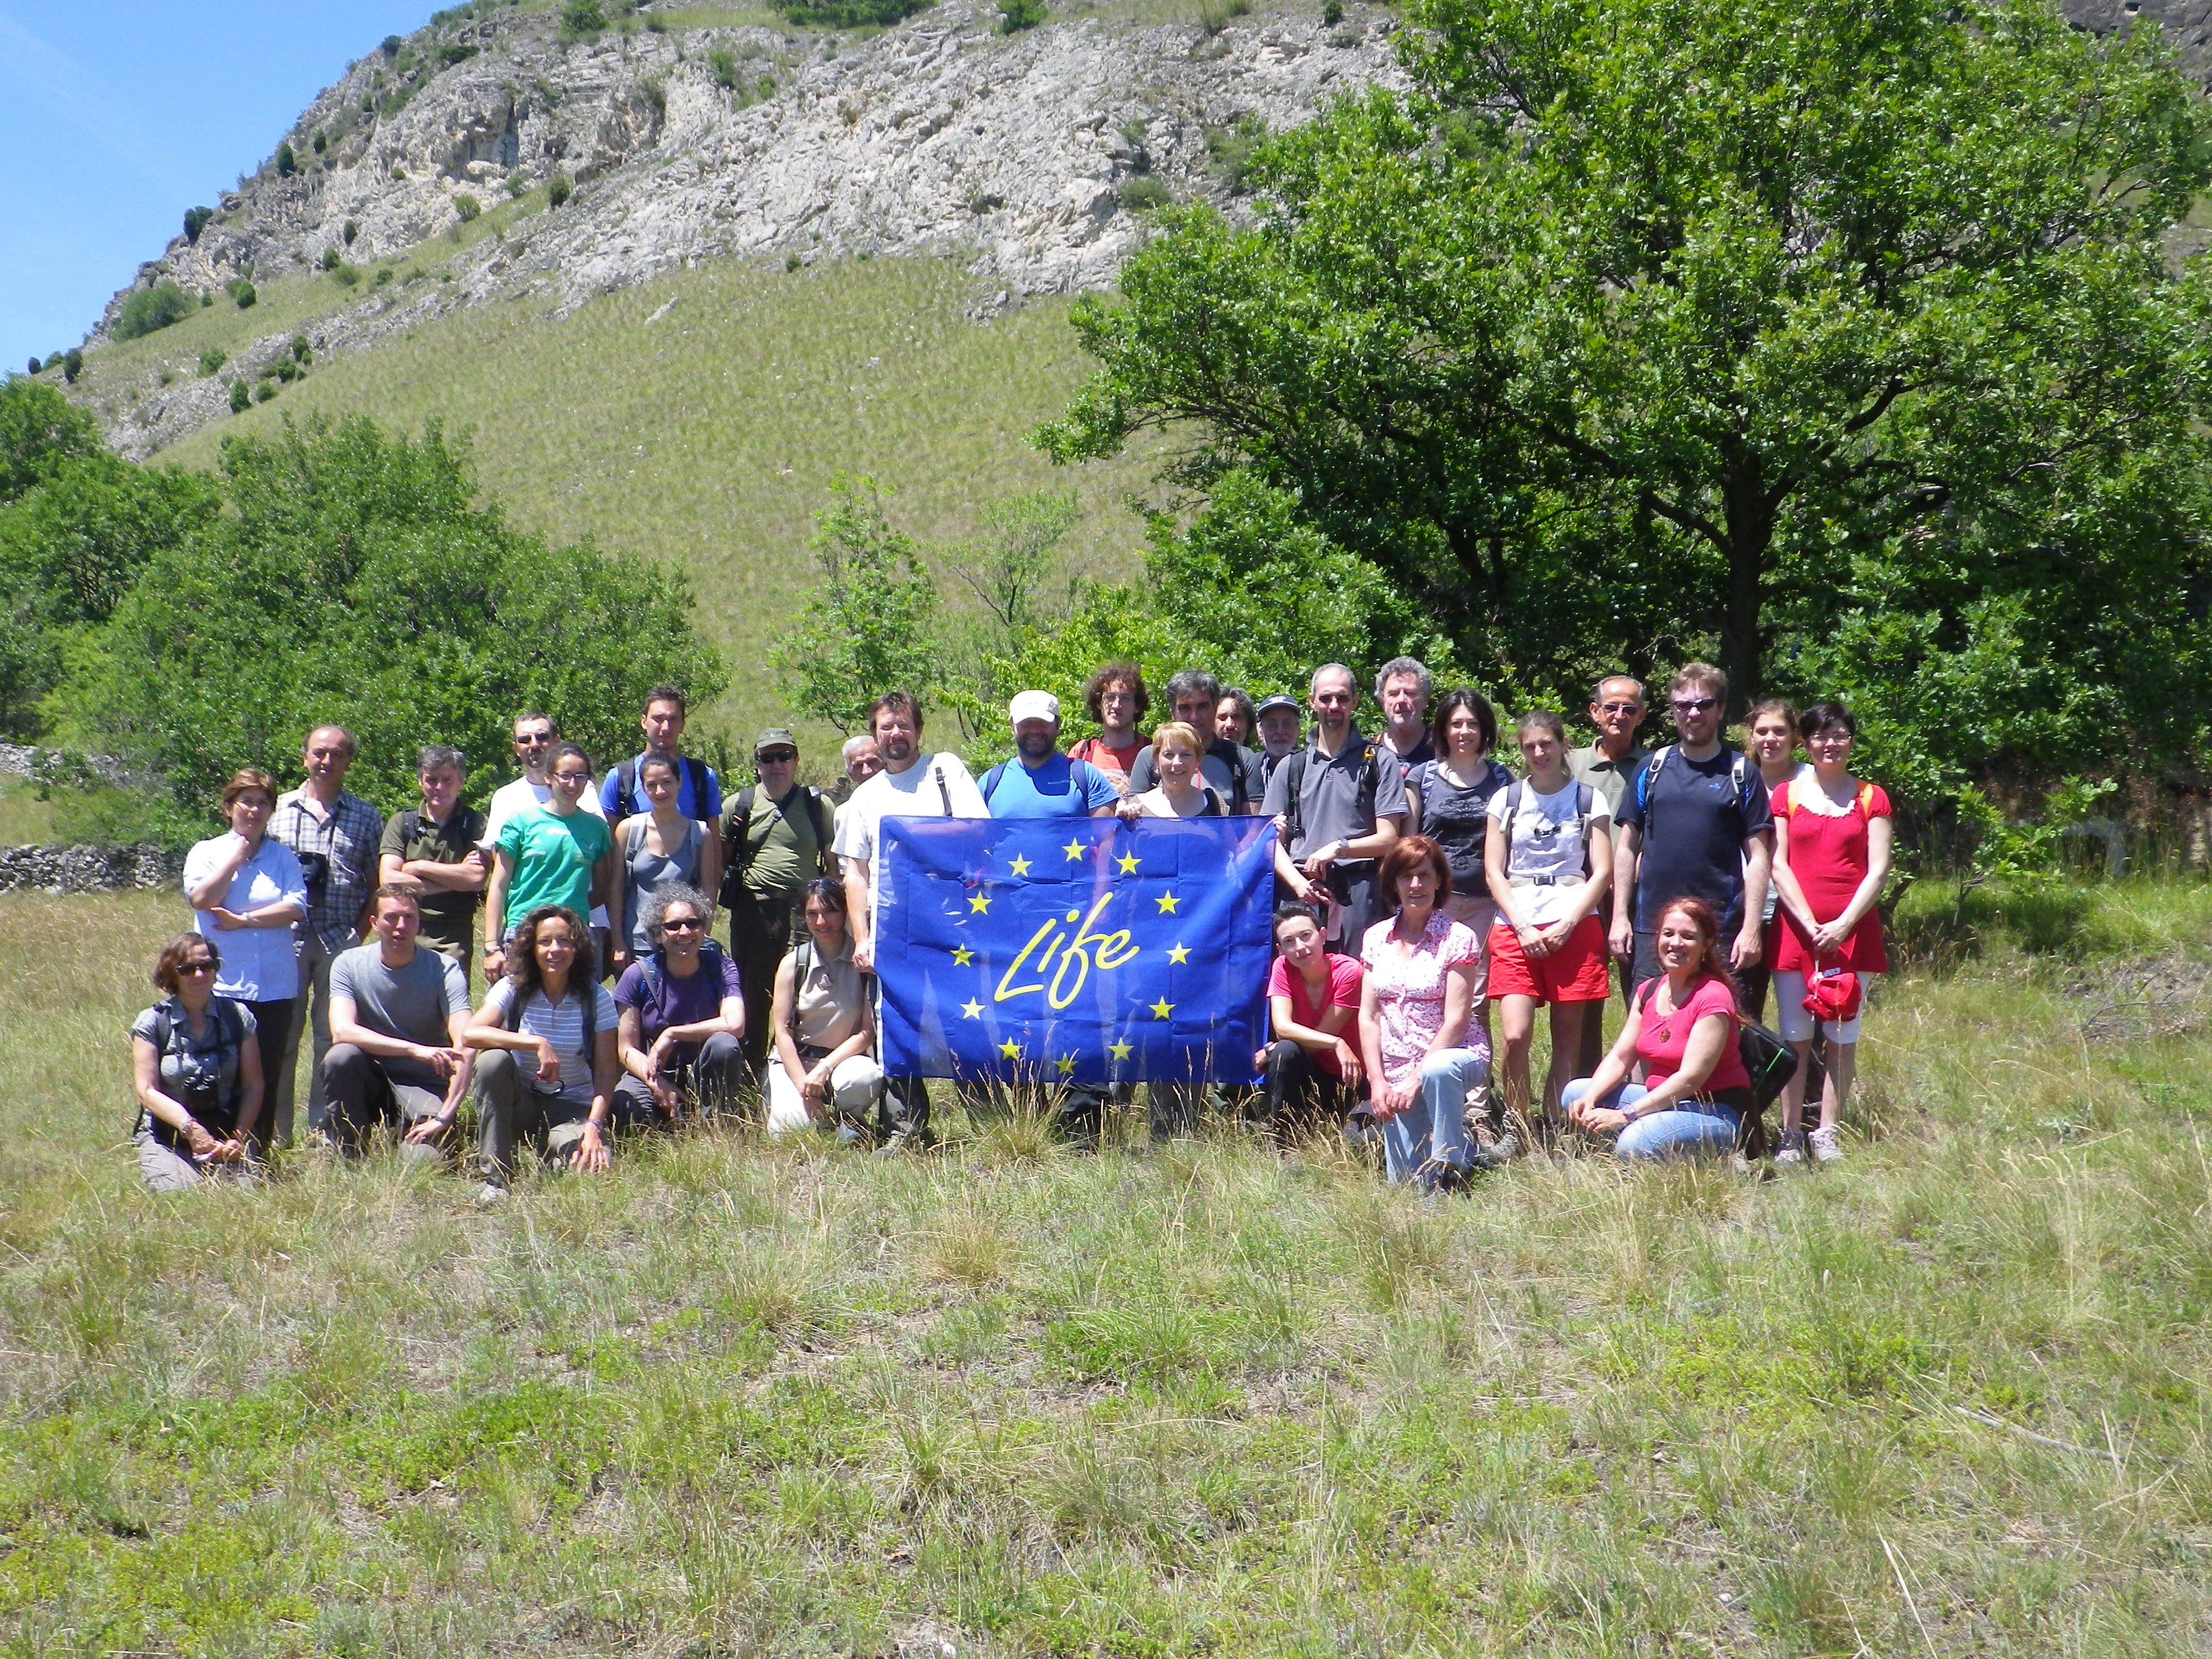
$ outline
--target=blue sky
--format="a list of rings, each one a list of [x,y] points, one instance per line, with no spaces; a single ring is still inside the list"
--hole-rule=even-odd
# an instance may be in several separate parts
[[[165,0],[160,4],[89,0],[59,5],[0,0],[0,372],[81,342],[110,295],[179,233],[187,207],[217,204],[221,192],[267,157],[302,107],[386,35],[419,27],[442,0],[351,0],[351,3],[256,3],[252,0]]]

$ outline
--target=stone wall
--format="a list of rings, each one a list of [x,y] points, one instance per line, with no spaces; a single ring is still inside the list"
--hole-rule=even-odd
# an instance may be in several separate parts
[[[0,892],[31,890],[54,893],[76,893],[176,888],[181,881],[182,858],[150,846],[114,848],[22,845],[0,848]]]

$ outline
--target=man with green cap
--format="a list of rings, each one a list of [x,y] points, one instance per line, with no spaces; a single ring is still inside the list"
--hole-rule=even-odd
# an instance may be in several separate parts
[[[757,1074],[769,1053],[771,1000],[776,969],[804,927],[801,903],[804,887],[813,878],[834,875],[834,808],[819,790],[796,782],[799,753],[793,733],[783,727],[763,731],[753,750],[757,782],[738,791],[721,828],[726,865],[718,900],[729,915],[732,954],[738,965],[745,1008],[744,1054]]]

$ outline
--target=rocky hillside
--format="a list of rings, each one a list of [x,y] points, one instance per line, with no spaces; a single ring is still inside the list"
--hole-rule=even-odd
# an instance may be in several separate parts
[[[999,291],[994,303],[1108,285],[1144,231],[1143,205],[1172,197],[1234,198],[1241,155],[1255,128],[1299,123],[1331,96],[1395,78],[1389,14],[1356,5],[1333,25],[1313,11],[1175,24],[1101,14],[1003,35],[986,0],[950,0],[866,40],[753,23],[718,25],[711,10],[642,8],[594,37],[568,38],[554,13],[479,3],[360,59],[307,110],[268,164],[139,273],[134,289],[167,280],[200,294],[337,261],[363,272],[361,295],[306,330],[319,360],[344,356],[454,309],[525,294],[549,295],[564,310],[600,293],[710,259],[752,256],[787,262],[879,253],[951,253]],[[229,412],[224,381],[145,387],[115,438],[128,453],[146,454]],[[477,210],[549,187],[565,202],[465,246],[457,233]],[[289,349],[289,329],[234,355],[234,373],[255,374]],[[380,284],[408,256],[439,264],[441,281]],[[94,340],[107,338],[131,289],[112,302]]]

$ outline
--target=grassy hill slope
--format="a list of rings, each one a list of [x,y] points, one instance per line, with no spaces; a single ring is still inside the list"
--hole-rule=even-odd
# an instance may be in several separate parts
[[[472,309],[313,371],[276,398],[175,446],[160,459],[211,465],[223,434],[275,430],[285,418],[366,413],[388,428],[412,429],[431,416],[473,432],[481,479],[520,522],[562,539],[585,535],[678,563],[692,575],[709,630],[732,653],[736,680],[713,718],[744,733],[783,708],[761,656],[814,578],[805,542],[836,472],[866,472],[897,493],[893,514],[911,532],[941,542],[975,532],[983,504],[1024,489],[1077,488],[1085,514],[1064,544],[1068,568],[1119,574],[1131,563],[1140,528],[1121,499],[1150,475],[1147,462],[1057,471],[1023,441],[1034,423],[1056,412],[1085,370],[1059,301],[1034,302],[982,324],[968,319],[977,285],[949,263],[888,259],[828,263],[793,271],[724,263],[597,299],[564,319],[529,302]],[[222,306],[123,350],[157,349],[181,369],[227,335],[307,319],[328,279],[274,283],[261,319]]]

